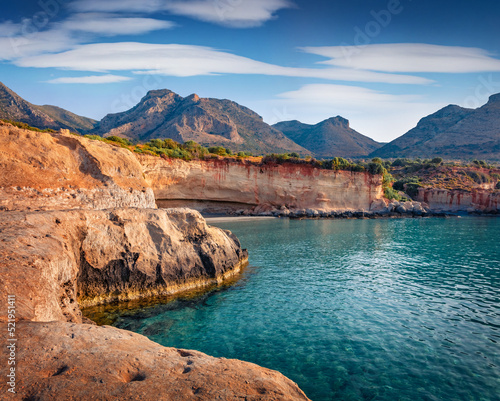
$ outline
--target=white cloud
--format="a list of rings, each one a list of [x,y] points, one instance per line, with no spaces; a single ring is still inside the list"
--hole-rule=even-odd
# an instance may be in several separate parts
[[[113,75],[109,74],[107,75],[92,76],[76,77],[63,77],[46,81],[47,83],[58,84],[97,84],[114,83],[128,81],[133,78],[128,77]]]
[[[0,60],[12,60],[30,56],[64,51],[75,46],[78,42],[70,35],[66,31],[62,32],[58,30],[50,30],[35,33],[28,35],[16,35],[5,37],[0,37]]]
[[[173,22],[147,18],[122,18],[111,14],[91,13],[74,14],[62,23],[62,27],[68,31],[83,32],[106,36],[142,34],[157,30],[169,29],[175,26]]]
[[[79,12],[132,12],[153,13],[160,10],[165,2],[164,0],[108,0],[104,1],[100,0],[77,0],[70,3],[71,8]]]
[[[121,43],[106,43],[83,45],[62,53],[26,57],[16,61],[17,66],[28,67],[47,68],[51,67],[81,71],[107,72],[112,71],[133,71],[138,74],[155,74],[180,77],[222,74],[247,74],[309,78],[349,81],[418,84],[426,84],[432,81],[420,77],[334,68],[301,68],[285,67],[266,63],[220,51],[213,48],[189,45],[132,43],[123,42]]]
[[[310,84],[302,87],[298,90],[282,93],[275,99],[248,105],[258,111],[267,122],[275,123],[283,119],[281,110],[286,110],[286,114],[305,123],[315,124],[328,118],[339,115],[350,120],[353,129],[378,141],[387,142],[402,135],[415,126],[422,117],[431,114],[447,104],[428,101],[415,95],[394,95],[361,87],[329,84]]]
[[[35,55],[55,53],[73,48],[79,44],[103,36],[132,35],[142,34],[157,30],[169,29],[175,26],[173,22],[147,18],[123,18],[114,14],[92,13],[80,13],[71,16],[63,21],[49,24],[40,29],[31,20],[27,19],[20,23],[15,23],[8,21],[0,24],[0,60],[12,60]]]
[[[259,26],[275,17],[275,12],[281,9],[293,7],[293,3],[287,0],[210,0],[178,1],[169,1],[165,4],[165,8],[173,14],[189,17],[222,25],[230,26],[236,28],[246,28]]]
[[[16,35],[20,32],[21,28],[20,24],[13,23],[12,21],[5,21],[7,22],[0,23],[0,37],[7,37],[9,36]]]
[[[166,11],[172,14],[237,28],[246,28],[259,26],[275,17],[275,13],[282,9],[294,7],[293,3],[289,0],[170,0],[144,0],[140,1],[132,0],[77,0],[71,4],[74,9],[81,12],[134,12],[151,13],[159,11]]]
[[[495,58],[485,50],[477,48],[432,45],[428,44],[401,44],[378,44],[363,46],[303,47],[302,51],[330,58],[320,63],[338,67],[397,73],[401,72],[408,73],[468,73],[492,71],[500,71],[500,60]]]

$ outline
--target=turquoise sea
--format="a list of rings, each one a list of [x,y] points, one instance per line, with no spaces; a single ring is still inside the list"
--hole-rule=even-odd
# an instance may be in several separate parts
[[[281,372],[293,380],[315,401],[338,400],[447,400],[500,401],[500,219],[477,217],[454,218],[363,220],[269,220],[221,223],[216,225],[234,231],[250,254],[250,265],[234,285],[191,299],[180,299],[164,304],[121,313],[114,326],[138,332],[166,346],[200,350],[214,356],[246,360]]]

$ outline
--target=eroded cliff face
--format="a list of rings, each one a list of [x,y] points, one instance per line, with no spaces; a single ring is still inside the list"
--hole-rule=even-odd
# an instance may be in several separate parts
[[[496,213],[500,213],[500,192],[491,190],[481,189],[476,189],[471,191],[467,191],[440,189],[433,189],[421,188],[419,192],[417,200],[428,204],[431,209],[435,211],[456,212],[473,212]]]
[[[49,210],[72,209],[102,209],[122,207],[155,208],[154,195],[144,180],[141,166],[130,151],[114,146],[69,134],[36,132],[17,128],[9,124],[0,122],[0,210]]]
[[[172,294],[221,282],[238,272],[247,259],[247,252],[242,250],[239,241],[229,232],[208,225],[198,212],[187,209],[157,210],[113,209],[106,211],[63,211],[23,213],[19,212],[4,212],[0,224],[0,287],[2,293],[19,294],[18,318],[36,321],[48,321],[61,320],[82,323],[80,306],[94,305],[113,301]],[[0,305],[5,306],[6,299],[0,299]],[[0,319],[5,318],[5,313],[1,312]]]
[[[278,208],[284,206],[290,209],[305,209],[346,211],[345,210],[369,211],[383,199],[382,178],[365,173],[324,170],[303,164],[264,165],[260,166],[243,161],[239,163],[220,160],[195,161],[187,162],[176,159],[163,159],[149,156],[139,155],[139,160],[143,167],[146,182],[153,190],[159,205],[162,201],[183,200],[196,200],[235,203],[245,206],[268,206]]]

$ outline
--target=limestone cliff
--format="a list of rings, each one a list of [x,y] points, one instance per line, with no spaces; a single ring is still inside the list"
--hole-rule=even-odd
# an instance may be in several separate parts
[[[17,314],[18,318],[36,321],[49,321],[60,320],[81,323],[82,319],[79,307],[119,300],[127,300],[150,296],[171,294],[220,282],[239,271],[247,256],[236,237],[220,229],[208,226],[199,213],[188,209],[159,210],[129,209],[112,209],[105,211],[59,211],[26,213],[20,212],[3,212],[0,224],[0,293],[18,294],[19,300]],[[0,300],[0,306],[6,311],[5,298]],[[5,319],[5,312],[1,312],[0,319]]]
[[[228,162],[221,160],[194,161],[186,162],[176,159],[163,159],[142,155],[138,158],[143,166],[146,181],[152,188],[160,206],[163,201],[190,200],[236,203],[243,207],[267,206],[279,208],[284,206],[290,209],[343,210],[369,211],[374,205],[379,204],[383,197],[381,177],[358,172],[323,170],[306,164],[258,165],[243,161],[239,162]]]
[[[130,207],[155,208],[154,194],[144,180],[141,166],[131,151],[66,133],[54,133],[38,132],[20,129],[0,121],[0,210],[51,210],[80,208],[93,209],[103,209],[117,207]]]
[[[456,212],[473,212],[496,213],[500,213],[500,192],[491,190],[481,189],[474,189],[469,191],[441,189],[425,188],[420,188],[418,195],[417,200],[428,204],[431,209],[435,211]]]

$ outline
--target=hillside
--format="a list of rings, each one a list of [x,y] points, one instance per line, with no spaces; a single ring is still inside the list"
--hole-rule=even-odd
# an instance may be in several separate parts
[[[388,158],[405,157],[441,157],[449,159],[477,159],[500,160],[500,94],[490,96],[489,102],[481,108],[475,109],[467,109],[454,105],[448,106],[429,116],[422,119],[414,129],[372,153],[372,156]]]
[[[338,116],[313,125],[304,124],[298,121],[280,122],[273,127],[281,131],[289,138],[310,151],[318,158],[324,158],[336,156],[343,157],[360,157],[368,155],[382,145],[350,128],[348,120]]]
[[[307,150],[293,142],[282,133],[264,122],[260,116],[251,110],[232,101],[206,98],[201,98],[194,94],[188,97],[184,98],[169,90],[157,90],[149,92],[134,108],[121,113],[107,115],[98,125],[94,133],[105,136],[116,135],[143,142],[156,138],[164,139],[169,138],[179,142],[194,141],[205,146],[221,146],[228,147],[235,151],[247,151],[258,154],[262,154],[274,152],[295,152],[303,154],[310,154]]]
[[[0,82],[0,119],[24,122],[32,126],[43,129],[48,128],[57,130],[62,128],[83,133],[93,129],[97,121],[88,118],[79,116],[70,112],[55,106],[46,105],[42,106],[33,105],[22,98],[13,91]]]

